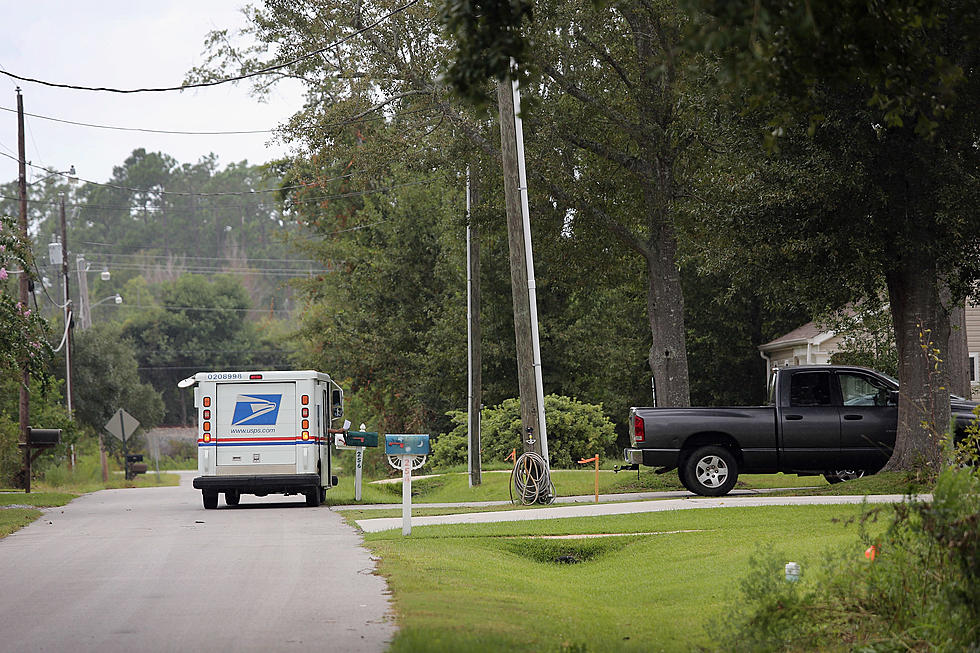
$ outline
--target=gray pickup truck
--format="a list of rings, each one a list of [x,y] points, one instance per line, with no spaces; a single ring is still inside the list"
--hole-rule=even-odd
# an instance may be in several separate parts
[[[895,379],[871,370],[857,367],[821,365],[782,368],[776,371],[770,387],[770,406],[754,407],[690,408],[632,408],[630,414],[630,447],[623,452],[627,463],[657,467],[661,473],[677,468],[680,480],[689,491],[706,496],[724,496],[734,487],[739,473],[793,473],[801,475],[823,475],[832,483],[877,472],[888,461],[896,441],[898,384]],[[977,403],[954,398],[950,402],[958,433],[974,419],[972,412]]]

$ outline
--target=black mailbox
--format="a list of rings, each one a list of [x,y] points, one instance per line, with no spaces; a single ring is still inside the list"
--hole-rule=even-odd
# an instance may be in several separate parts
[[[130,471],[132,475],[143,474],[147,472],[148,468],[147,464],[138,462],[131,465]]]
[[[60,443],[61,433],[61,429],[38,429],[29,427],[27,434],[27,444],[31,447],[37,448],[40,447],[52,447]]]
[[[129,463],[138,463],[143,461],[143,454],[128,454],[126,457],[126,461]]]

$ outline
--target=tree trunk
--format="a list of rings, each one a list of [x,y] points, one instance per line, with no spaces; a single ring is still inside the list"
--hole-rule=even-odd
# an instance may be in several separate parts
[[[965,309],[965,302],[961,302],[950,309],[950,333],[948,351],[947,355],[942,358],[947,362],[950,379],[950,390],[954,394],[971,400],[971,390],[969,348],[967,339]]]
[[[671,224],[667,222],[661,226],[661,236],[647,257],[648,277],[647,309],[652,341],[649,356],[649,363],[656,389],[658,406],[690,406],[690,388],[684,324],[684,304],[678,268],[676,264],[676,245]]]
[[[948,314],[940,302],[937,272],[934,261],[922,259],[908,259],[899,262],[897,268],[887,274],[886,278],[898,352],[900,392],[896,445],[893,454],[884,469],[888,471],[921,471],[937,473],[942,460],[941,443],[949,428],[951,416],[947,367],[940,361],[948,347],[950,327]]]

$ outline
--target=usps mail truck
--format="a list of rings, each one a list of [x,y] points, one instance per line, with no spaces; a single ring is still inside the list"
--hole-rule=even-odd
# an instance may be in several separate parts
[[[314,371],[257,371],[253,372],[202,372],[180,382],[179,387],[194,387],[194,399],[198,414],[198,475],[193,482],[193,487],[202,491],[204,508],[212,510],[217,507],[219,493],[223,493],[228,506],[238,505],[243,494],[262,496],[270,494],[304,494],[308,506],[318,506],[324,501],[326,489],[338,483],[331,470],[330,447],[333,434],[344,430],[333,426],[343,417],[343,390],[326,374]]]

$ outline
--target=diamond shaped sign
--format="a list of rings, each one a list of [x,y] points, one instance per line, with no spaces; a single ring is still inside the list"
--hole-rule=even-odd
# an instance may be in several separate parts
[[[122,408],[119,408],[116,412],[105,425],[105,429],[116,438],[125,442],[140,425],[139,421]]]

